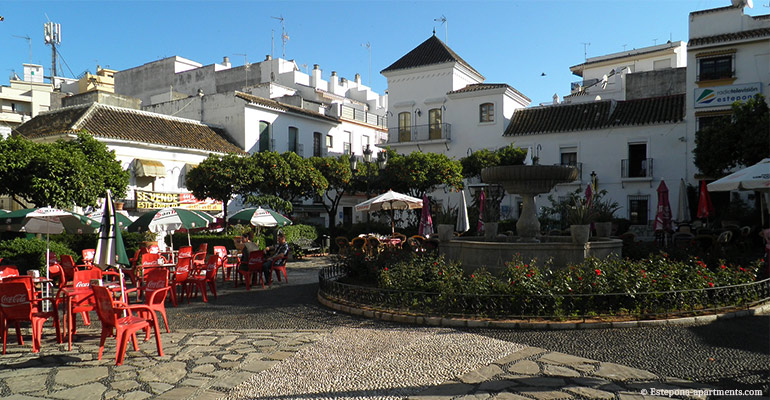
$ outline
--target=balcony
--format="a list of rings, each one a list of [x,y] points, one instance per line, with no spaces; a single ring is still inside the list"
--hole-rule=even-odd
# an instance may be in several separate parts
[[[562,166],[569,166],[576,167],[578,171],[577,177],[575,181],[564,183],[567,184],[572,184],[581,183],[582,181],[582,167],[583,167],[581,162],[578,162],[574,163],[561,163],[555,164],[553,165]]]
[[[623,187],[626,182],[649,182],[651,184],[653,177],[653,158],[648,158],[646,159],[625,159],[621,160],[621,183]]]
[[[436,141],[437,142],[447,142],[451,141],[451,124],[447,123],[435,124],[418,125],[406,128],[397,128],[399,127],[388,128],[388,144],[411,143],[419,143]]]
[[[348,106],[340,105],[340,117],[349,120],[353,120],[371,125],[374,125],[383,128],[387,127],[387,117],[371,113]]]

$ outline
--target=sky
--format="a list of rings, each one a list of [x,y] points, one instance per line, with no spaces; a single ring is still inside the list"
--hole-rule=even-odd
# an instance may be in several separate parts
[[[22,76],[24,62],[43,65],[47,77],[51,66],[51,47],[44,45],[43,26],[48,20],[61,24],[61,44],[57,46],[61,56],[57,70],[59,76],[76,77],[86,71],[95,73],[97,65],[117,70],[127,69],[173,55],[190,59],[205,65],[222,62],[224,55],[236,66],[264,60],[266,55],[283,56],[281,16],[289,38],[285,47],[285,58],[295,60],[302,71],[309,71],[318,63],[326,80],[333,71],[351,80],[359,72],[363,83],[382,95],[387,88],[387,81],[379,72],[431,36],[434,28],[438,37],[485,77],[487,83],[507,83],[530,98],[533,105],[551,101],[554,94],[569,95],[570,83],[582,79],[571,74],[569,67],[584,62],[586,58],[687,39],[689,12],[730,5],[730,0],[613,0],[403,1],[205,1],[201,0],[175,1],[74,1],[0,0],[0,85],[6,85],[13,71]],[[749,15],[770,14],[769,0],[754,0],[754,8],[744,10]]]

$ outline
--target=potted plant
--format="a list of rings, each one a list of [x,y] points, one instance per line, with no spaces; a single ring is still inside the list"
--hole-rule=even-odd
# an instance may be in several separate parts
[[[142,233],[143,246],[147,248],[151,246],[157,246],[158,244],[157,238],[157,234],[148,230]]]
[[[567,221],[570,226],[570,230],[573,242],[580,245],[584,244],[588,241],[590,234],[590,224],[595,221],[596,215],[595,211],[592,206],[585,199],[577,197],[573,197],[573,205],[567,209]]]
[[[609,199],[605,199],[607,192],[603,190],[595,194],[593,201],[593,207],[596,215],[594,224],[597,236],[600,237],[609,237],[612,232],[612,222],[615,217],[615,213],[620,207],[618,203]]]
[[[454,227],[457,219],[458,211],[456,207],[450,207],[444,208],[443,206],[437,208],[434,213],[433,220],[437,225],[439,240],[443,242],[451,240],[454,233]]]

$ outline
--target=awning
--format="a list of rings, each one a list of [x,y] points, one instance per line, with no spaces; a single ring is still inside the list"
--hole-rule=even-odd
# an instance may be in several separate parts
[[[198,166],[198,164],[192,164],[186,163],[183,169],[184,176],[188,176],[187,175],[190,171]]]
[[[166,171],[165,167],[162,162],[153,160],[135,159],[134,162],[134,171],[136,177],[166,177]]]

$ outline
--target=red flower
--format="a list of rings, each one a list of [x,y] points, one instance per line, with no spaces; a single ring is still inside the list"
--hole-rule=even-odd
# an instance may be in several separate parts
[[[531,277],[531,274],[527,274],[527,277]]]
[[[740,271],[744,271],[746,270],[742,267],[739,267]]]
[[[711,287],[715,287],[714,286],[713,282],[709,282],[709,286]]]
[[[474,276],[472,273],[471,278],[475,278],[475,274]]]
[[[725,265],[721,265],[720,267],[721,269],[725,269],[727,267]]]
[[[595,270],[595,271],[597,275],[601,275],[601,271],[598,269]]]
[[[578,276],[580,277],[577,277],[578,280],[582,280],[582,277]]]
[[[388,271],[388,268],[386,267],[385,266],[384,271]]]

